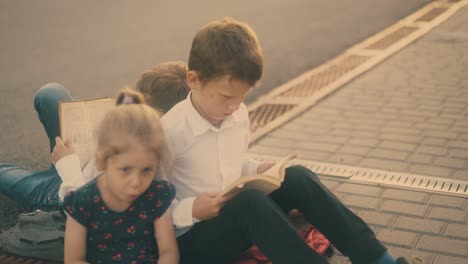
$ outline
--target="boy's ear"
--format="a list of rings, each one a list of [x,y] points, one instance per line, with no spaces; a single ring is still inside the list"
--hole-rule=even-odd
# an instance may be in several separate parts
[[[102,172],[103,171],[106,169],[106,164],[103,158],[101,153],[97,152],[96,153],[96,159],[95,157],[96,168],[97,170]]]
[[[188,86],[190,90],[198,90],[200,87],[200,80],[197,72],[192,70],[190,71],[188,71],[186,75],[186,81]]]

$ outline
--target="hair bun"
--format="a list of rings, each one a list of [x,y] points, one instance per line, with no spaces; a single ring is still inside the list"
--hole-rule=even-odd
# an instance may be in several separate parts
[[[124,88],[119,94],[116,101],[116,105],[127,104],[144,104],[145,102],[143,94],[131,88]]]

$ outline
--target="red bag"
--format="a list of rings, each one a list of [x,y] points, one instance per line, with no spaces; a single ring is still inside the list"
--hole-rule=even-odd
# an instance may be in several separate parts
[[[330,249],[331,244],[329,240],[313,226],[310,226],[309,228],[300,232],[301,237],[303,237],[306,243],[313,249],[318,253],[326,257],[330,257],[332,252]],[[231,264],[272,264],[263,253],[259,249],[257,246],[253,245],[246,251],[241,255],[242,256]]]

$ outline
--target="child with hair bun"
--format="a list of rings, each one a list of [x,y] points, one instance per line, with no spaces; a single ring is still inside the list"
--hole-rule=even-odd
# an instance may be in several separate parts
[[[168,148],[160,122],[158,113],[144,102],[143,96],[138,92],[128,89],[121,92],[117,99],[117,106],[109,111],[97,129],[96,167],[104,173],[76,190],[69,192],[65,197],[63,207],[68,216],[65,231],[65,263],[81,263],[85,262],[96,263],[178,263],[178,250],[171,217],[170,206],[175,194],[175,188],[165,180],[155,179],[157,170],[167,173],[171,166]],[[62,158],[66,155],[75,155],[71,146],[67,146],[57,159]],[[62,145],[61,139],[57,138]]]

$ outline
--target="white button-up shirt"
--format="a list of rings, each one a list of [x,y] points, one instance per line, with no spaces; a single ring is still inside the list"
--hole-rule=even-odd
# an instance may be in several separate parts
[[[201,116],[193,106],[189,95],[186,100],[179,103],[163,116],[161,120],[174,160],[174,166],[169,179],[175,187],[177,200],[173,204],[172,209],[173,221],[178,229],[178,235],[184,232],[197,221],[192,215],[193,202],[198,195],[203,192],[220,192],[237,178],[248,175],[255,175],[259,163],[247,157],[247,151],[249,143],[249,121],[247,107],[242,103],[238,109],[224,120],[218,129]]]
[[[77,154],[71,154],[73,155],[68,155],[60,159],[55,165],[58,174],[61,178],[62,182],[59,189],[58,194],[59,198],[63,201],[65,196],[68,192],[73,191],[77,189],[101,174],[103,173],[99,171],[96,168],[94,159],[90,158],[89,162],[82,167],[81,167],[79,158]]]
[[[176,226],[177,235],[183,234],[198,220],[193,218],[192,213],[193,202],[198,195],[203,192],[219,192],[235,180],[241,176],[255,175],[259,163],[247,157],[247,150],[249,142],[249,121],[247,107],[242,103],[238,110],[224,120],[219,128],[212,125],[199,114],[193,106],[189,97],[175,106],[167,113],[161,119],[174,160],[173,170],[168,178],[176,188],[176,199],[173,204],[172,209],[173,222]],[[96,168],[93,158],[84,166],[80,166],[79,157],[75,154],[66,156],[57,162],[56,168],[62,181],[59,191],[59,195],[62,200],[67,192],[77,189],[100,174]]]

